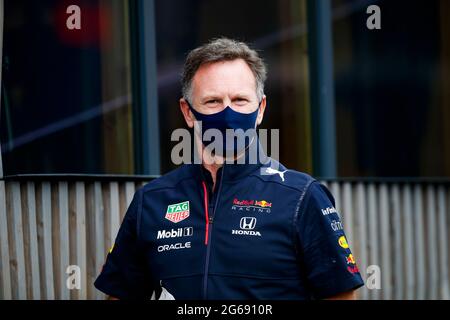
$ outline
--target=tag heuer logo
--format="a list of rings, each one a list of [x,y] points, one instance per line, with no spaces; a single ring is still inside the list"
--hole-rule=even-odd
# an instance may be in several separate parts
[[[167,211],[165,217],[167,219],[175,223],[177,223],[189,217],[189,201],[187,201],[180,203],[176,204],[172,204],[167,207]]]

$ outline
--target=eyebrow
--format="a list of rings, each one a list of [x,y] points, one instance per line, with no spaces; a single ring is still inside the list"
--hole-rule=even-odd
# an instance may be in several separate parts
[[[200,100],[203,102],[205,102],[211,100],[222,100],[222,98],[218,96],[210,95],[211,96],[206,96]]]
[[[244,98],[248,100],[250,100],[250,99],[249,95],[242,93],[238,94],[237,94],[233,96],[233,99],[240,98]]]
[[[210,100],[219,100],[219,101],[223,100],[222,97],[213,95],[209,95],[202,98],[201,99],[202,103],[206,102]],[[232,96],[232,100],[239,98],[244,98],[248,100],[250,100],[250,98],[248,94],[243,93],[239,93]]]

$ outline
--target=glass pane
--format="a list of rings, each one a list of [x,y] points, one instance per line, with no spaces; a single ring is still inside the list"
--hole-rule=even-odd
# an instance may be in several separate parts
[[[173,168],[170,158],[170,149],[177,143],[169,141],[171,133],[175,128],[186,127],[178,105],[181,92],[179,79],[186,53],[190,50],[218,36],[225,36],[245,41],[258,49],[268,65],[268,80],[265,85],[268,104],[262,128],[280,129],[280,160],[288,166],[311,173],[312,163],[310,130],[308,62],[306,25],[306,1],[289,0],[281,1],[275,0],[265,1],[263,6],[259,0],[231,0],[227,1],[211,0],[196,0],[188,1],[166,0],[155,2],[158,70],[158,95],[161,127],[168,128],[161,131],[161,161],[163,173]]]
[[[123,0],[95,0],[75,1],[47,0],[41,1],[5,0],[5,13],[2,90],[1,139],[5,175],[33,173],[134,173],[132,109],[128,2]],[[74,4],[81,8],[81,29],[69,30],[66,23],[71,14],[66,13],[67,7]]]
[[[347,12],[335,20],[334,29],[336,104],[337,110],[338,163],[339,175],[346,176],[450,176],[450,133],[448,123],[450,116],[449,102],[450,52],[450,24],[447,16],[450,11],[450,2],[446,0],[414,1],[401,0],[393,1],[382,0],[375,3],[381,8],[381,30],[370,31],[366,27],[366,13],[367,3],[363,1],[333,0],[334,12]]]

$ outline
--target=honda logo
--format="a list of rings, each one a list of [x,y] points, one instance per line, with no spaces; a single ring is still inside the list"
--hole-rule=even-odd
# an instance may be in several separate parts
[[[240,221],[240,228],[244,230],[251,230],[255,228],[257,219],[254,217],[242,217]]]

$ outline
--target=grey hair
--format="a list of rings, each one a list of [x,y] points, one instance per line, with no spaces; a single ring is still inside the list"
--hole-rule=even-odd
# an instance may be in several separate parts
[[[237,59],[243,59],[250,68],[255,77],[256,83],[256,94],[259,102],[261,101],[264,95],[264,85],[267,75],[266,65],[263,60],[256,51],[250,48],[246,43],[223,37],[221,38],[213,39],[213,40],[189,52],[184,65],[181,82],[182,86],[182,94],[184,98],[191,102],[192,94],[192,81],[196,72],[204,64],[225,61],[229,61]]]

